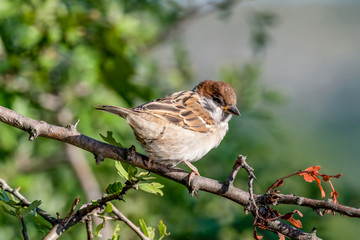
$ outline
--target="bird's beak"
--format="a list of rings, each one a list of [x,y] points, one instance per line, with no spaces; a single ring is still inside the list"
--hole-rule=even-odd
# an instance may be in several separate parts
[[[235,115],[241,116],[240,112],[237,108],[236,105],[233,105],[224,107],[223,108],[225,112],[230,114]]]

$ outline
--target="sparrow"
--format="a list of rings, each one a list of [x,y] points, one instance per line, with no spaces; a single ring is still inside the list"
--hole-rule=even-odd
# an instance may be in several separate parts
[[[212,149],[217,147],[220,143],[228,130],[228,123],[233,115],[241,115],[236,105],[237,100],[235,91],[228,82],[207,80],[200,83],[191,90],[177,92],[141,105],[137,107],[128,109],[120,107],[105,105],[99,105],[95,106],[96,109],[118,115],[126,120],[132,129],[137,140],[139,141],[151,160],[162,164],[174,166],[183,162],[191,169],[191,174],[200,175],[198,169],[190,163],[200,159]]]

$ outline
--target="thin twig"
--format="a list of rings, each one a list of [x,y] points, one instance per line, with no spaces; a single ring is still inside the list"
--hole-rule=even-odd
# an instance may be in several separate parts
[[[134,188],[135,183],[125,182],[127,183],[119,194],[116,194],[105,196],[95,201],[92,201],[81,206],[80,206],[78,210],[70,216],[63,219],[59,221],[59,223],[55,225],[45,237],[43,240],[53,240],[58,238],[68,229],[84,219],[85,218],[97,212],[103,211],[103,207],[109,202],[113,200],[122,200],[124,195],[131,189]],[[72,205],[74,206],[76,202]]]
[[[24,240],[29,240],[28,233],[27,235],[27,230],[23,215],[20,215],[20,219],[22,224],[22,233]]]
[[[70,210],[68,214],[65,218],[69,218],[72,214],[73,216],[73,213],[76,207],[79,203],[80,201],[80,197],[78,196],[74,201]]]
[[[0,182],[1,188],[5,191],[10,193],[14,196],[20,201],[23,206],[28,206],[32,203],[26,199],[23,195],[21,195],[18,189],[14,189],[9,186],[6,182],[5,180],[0,178]],[[54,225],[57,223],[57,219],[53,217],[48,213],[38,207],[34,210],[47,221],[51,224]]]
[[[150,240],[150,238],[149,238],[141,231],[139,227],[138,227],[131,221],[111,203],[110,203],[112,206],[112,213],[118,217],[118,219],[122,221],[127,225],[143,240]]]
[[[87,233],[87,240],[93,240],[94,237],[92,229],[92,218],[90,215],[85,221]]]
[[[225,183],[229,185],[233,185],[233,183],[239,171],[242,166],[242,161],[239,159],[242,159],[244,157],[246,160],[246,157],[245,157],[241,155],[239,155],[236,161],[235,162],[235,163],[232,170],[227,179],[225,182]]]

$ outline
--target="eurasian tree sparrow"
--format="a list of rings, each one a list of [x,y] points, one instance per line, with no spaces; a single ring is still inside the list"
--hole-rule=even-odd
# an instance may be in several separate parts
[[[193,173],[199,175],[198,170],[190,163],[199,160],[212,149],[218,146],[228,130],[228,123],[233,115],[241,115],[236,106],[237,99],[234,89],[227,82],[206,80],[200,83],[193,90],[177,92],[167,96],[141,105],[137,107],[128,109],[120,107],[105,105],[95,106],[96,109],[112,113],[118,115],[126,120],[133,130],[137,140],[140,142],[151,160],[167,165],[174,166],[182,162],[189,166]]]

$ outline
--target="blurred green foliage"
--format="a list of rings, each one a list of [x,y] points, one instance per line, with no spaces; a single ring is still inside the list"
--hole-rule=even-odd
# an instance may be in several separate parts
[[[184,44],[178,39],[172,44],[175,66],[167,71],[161,71],[150,53],[152,48],[163,43],[162,35],[181,21],[187,8],[178,1],[117,0],[43,0],[1,0],[0,8],[0,104],[32,118],[63,126],[81,119],[77,129],[86,135],[118,145],[128,146],[135,145],[138,151],[142,151],[126,122],[109,114],[102,114],[92,109],[94,104],[107,104],[132,107],[174,91],[190,89],[202,79],[197,80]],[[225,66],[219,70],[219,79],[231,83],[238,93],[241,118],[234,118],[230,124],[230,130],[221,145],[196,164],[202,175],[221,180],[227,177],[238,154],[247,155],[249,164],[254,167],[261,184],[256,184],[255,191],[261,194],[276,178],[305,167],[298,161],[289,161],[290,156],[284,150],[289,134],[276,114],[278,109],[287,99],[261,82],[261,61],[256,57],[252,62],[239,66]],[[170,239],[252,239],[252,217],[244,215],[242,207],[224,199],[201,192],[198,197],[192,198],[183,186],[160,178],[157,188],[165,197],[137,191],[129,192],[125,197],[126,202],[116,204],[135,224],[140,220],[142,229],[154,229],[145,225],[156,226],[161,218],[171,233]],[[0,177],[5,179],[11,187],[21,186],[21,193],[31,201],[41,200],[43,209],[55,216],[56,211],[65,216],[74,199],[80,194],[82,202],[88,201],[66,152],[64,144],[41,138],[29,143],[27,134],[4,124],[0,124]],[[269,39],[269,28],[277,22],[275,16],[269,13],[254,13],[254,18],[250,22],[252,47],[255,55],[266,49]],[[115,183],[108,191],[115,191],[120,185],[114,161],[108,160],[96,167],[92,154],[84,153],[104,193],[108,184]],[[0,239],[21,239],[21,221],[0,212]],[[315,185],[302,183],[300,179],[292,179],[280,190],[320,198]],[[86,233],[85,228],[79,224],[66,232],[64,239],[85,239]],[[45,233],[25,215],[30,239],[40,239]],[[121,223],[116,226],[116,233],[124,239],[138,239],[125,225]],[[319,218],[306,209],[303,225],[311,228]],[[247,189],[247,176],[241,172],[236,182],[237,186]],[[318,227],[320,233],[332,234],[330,228],[326,224]],[[267,239],[278,239],[273,233],[261,233]],[[221,12],[231,18],[231,5]],[[159,229],[166,235],[166,228],[160,220]],[[152,192],[154,186],[142,186]],[[285,164],[287,168],[279,168]]]

